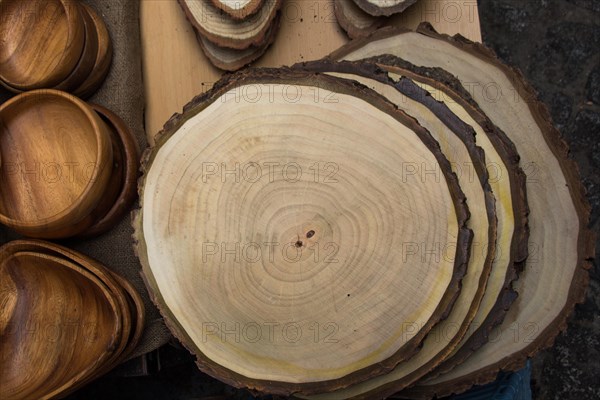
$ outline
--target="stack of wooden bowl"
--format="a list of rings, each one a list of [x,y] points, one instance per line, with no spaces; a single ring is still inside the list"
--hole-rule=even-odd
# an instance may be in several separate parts
[[[74,236],[96,236],[112,228],[128,211],[136,197],[136,184],[139,153],[136,140],[128,127],[118,116],[101,106],[88,104],[74,96],[64,92],[49,89],[31,91],[16,96],[0,106],[0,222],[25,236],[50,239],[63,238]]]
[[[128,357],[139,341],[144,325],[144,306],[139,294],[125,279],[111,272],[99,263],[83,255],[58,245],[36,240],[21,240],[8,243],[0,248],[0,339],[1,368],[0,373],[0,399],[46,399],[62,397],[108,371]]]
[[[112,43],[103,19],[88,5],[72,0],[1,0],[0,5],[1,12],[0,23],[0,84],[15,93],[44,88],[52,88],[69,92],[83,98],[91,96],[101,85],[109,71],[112,58]]]
[[[315,400],[380,399],[400,391],[399,398],[439,398],[494,380],[500,370],[516,370],[561,332],[576,303],[583,300],[594,250],[594,236],[588,229],[590,210],[576,166],[544,106],[519,72],[501,63],[490,50],[461,36],[440,35],[425,23],[416,31],[382,28],[366,39],[354,40],[325,59],[278,69],[250,69],[223,77],[210,92],[197,97],[167,122],[144,159],[140,191],[140,207],[134,222],[137,249],[148,285],[172,331],[196,355],[200,369],[236,387]]]
[[[346,32],[351,39],[365,37],[384,25],[394,25],[401,26],[398,23],[399,15],[412,5],[418,1],[416,0],[334,0],[334,12],[339,24]]]
[[[228,71],[233,71],[237,70],[261,57],[275,38],[279,25],[279,9],[283,0],[178,0],[181,6],[196,32],[198,40],[205,54],[215,67]]]

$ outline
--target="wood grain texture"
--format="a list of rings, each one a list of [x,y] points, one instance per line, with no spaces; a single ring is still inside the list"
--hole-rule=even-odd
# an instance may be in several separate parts
[[[367,36],[384,24],[385,19],[367,14],[360,9],[353,0],[334,0],[334,9],[337,21],[351,39]]]
[[[220,12],[213,4],[211,0],[178,0],[188,20],[197,31],[200,34],[219,46],[229,48],[241,50],[253,46],[259,47],[264,44],[267,39],[267,32],[281,5],[281,0],[270,0],[265,2],[262,10],[241,21],[237,21],[227,15]]]
[[[1,12],[0,27],[0,79],[8,89],[25,90],[53,87],[65,79],[75,68],[82,54],[85,38],[85,28],[78,3],[67,0],[50,0],[46,1],[34,0],[1,0],[0,5]]]
[[[167,123],[156,146],[145,154],[144,176],[140,183],[141,209],[134,222],[138,252],[151,293],[174,333],[197,356],[200,369],[233,385],[274,393],[320,393],[384,373],[401,361],[412,357],[429,329],[445,316],[455,300],[468,260],[472,232],[466,228],[467,208],[455,175],[433,138],[411,118],[371,90],[334,77],[284,69],[251,71],[229,76],[212,92],[196,99]],[[215,331],[207,336],[205,324],[230,324],[265,324],[265,314],[278,325],[289,323],[337,326],[335,341],[323,342],[304,336],[290,344],[280,335],[259,340],[226,340]],[[315,180],[305,172],[295,186],[277,174],[260,175],[259,181],[228,179],[221,173],[202,175],[206,164],[212,161],[226,170],[249,161],[299,165],[306,172],[319,158],[340,167],[334,181]],[[229,249],[267,240],[276,245],[273,258],[263,257],[253,262],[243,255],[228,261],[221,252],[209,253],[205,244],[217,243]],[[449,257],[407,257],[407,244],[437,242]],[[404,180],[397,174],[409,163],[423,164],[438,172],[435,179],[421,179],[421,175]],[[309,249],[329,244],[334,248],[335,263],[324,254],[316,260]],[[302,93],[294,102],[285,100],[290,87]],[[300,249],[300,259],[286,258],[288,248]],[[269,96],[255,92],[258,87],[269,88]],[[421,226],[442,227],[425,232]]]
[[[417,0],[352,0],[365,12],[373,16],[389,16],[400,13],[404,11],[409,7],[414,4]]]
[[[80,6],[79,9],[84,26],[84,37],[85,39],[82,53],[75,67],[64,80],[54,87],[54,89],[71,92],[83,83],[93,71],[99,49],[99,39],[95,23],[92,17],[85,8]]]
[[[0,285],[3,289],[0,293],[1,304],[13,304],[12,314],[3,316],[8,318],[0,343],[3,359],[0,371],[0,394],[3,399],[48,399],[58,396],[90,373],[112,355],[113,348],[120,339],[122,331],[121,309],[107,287],[96,276],[63,258],[29,251],[14,251],[19,247],[8,244],[0,248]]]
[[[120,117],[110,110],[97,104],[89,104],[109,128],[113,145],[113,164],[112,177],[108,191],[113,191],[112,195],[106,192],[102,198],[106,205],[103,210],[98,210],[94,213],[97,217],[92,226],[78,236],[87,238],[100,235],[113,228],[130,210],[137,197],[137,183],[140,153],[139,147],[132,131]]]
[[[238,20],[242,20],[247,19],[259,11],[263,7],[265,2],[271,0],[211,0],[214,6],[221,10],[222,10],[234,19]]]
[[[198,44],[193,30],[176,1],[141,0],[140,10],[143,58],[143,67],[146,103],[146,131],[150,143],[171,115],[182,110],[183,106],[196,95],[205,93],[223,74],[209,62]],[[281,27],[274,43],[262,58],[255,63],[259,66],[272,66],[291,65],[297,62],[322,58],[348,41],[344,33],[340,28],[334,15],[333,0],[317,0],[313,1],[287,0],[282,4]],[[459,33],[475,41],[481,40],[476,1],[457,2],[450,0],[421,0],[403,13],[396,23],[400,26],[415,28],[421,21],[428,20],[441,32],[452,34]]]
[[[490,184],[500,200],[497,204],[498,224],[498,234],[497,253],[483,299],[469,331],[455,350],[429,377],[433,377],[450,370],[465,360],[488,340],[492,328],[501,323],[509,307],[516,298],[517,294],[512,287],[518,272],[522,271],[529,251],[528,240],[529,236],[528,219],[529,209],[526,196],[526,177],[519,165],[519,156],[514,145],[503,132],[493,125],[472,98],[470,94],[454,76],[438,68],[419,67],[392,56],[370,58],[369,62],[375,62],[393,76],[407,76],[416,81],[435,98],[446,103],[463,120],[473,126],[478,134],[478,143],[485,149],[488,168],[492,177]],[[416,385],[420,392],[426,396],[433,396],[431,392]]]
[[[537,249],[535,258],[529,258],[515,288],[519,295],[500,326],[496,327],[490,334],[498,340],[487,343],[470,356],[464,363],[428,383],[439,396],[466,390],[474,384],[481,384],[494,380],[499,369],[512,370],[522,367],[525,361],[540,350],[552,344],[556,335],[566,327],[567,319],[576,304],[583,300],[589,278],[588,273],[594,254],[594,236],[588,229],[590,209],[576,164],[568,155],[568,147],[552,124],[546,107],[538,101],[535,91],[524,79],[520,72],[500,62],[493,51],[459,36],[453,37],[436,33],[430,25],[424,24],[415,32],[388,29],[379,31],[368,40],[357,40],[334,53],[331,57],[355,60],[383,54],[397,55],[414,64],[429,67],[440,67],[454,75],[465,85],[477,84],[482,90],[472,90],[473,98],[494,124],[504,131],[516,147],[527,175],[527,197],[529,205],[529,243]],[[497,88],[497,96],[490,98],[490,94],[482,89],[491,84]]]
[[[25,235],[49,238],[67,237],[80,233],[93,223],[92,211],[98,206],[111,177],[113,158],[113,151],[108,128],[89,106],[75,97],[56,90],[37,90],[18,95],[0,106],[0,150],[2,154],[2,167],[0,171],[0,222]]]
[[[98,41],[97,51],[93,68],[91,72],[83,82],[78,87],[73,90],[74,95],[83,98],[91,97],[102,84],[110,70],[113,52],[113,47],[111,38],[105,23],[101,16],[92,8],[85,3],[81,3],[82,10],[92,18],[96,32],[96,36]]]
[[[265,43],[259,46],[252,46],[242,50],[231,49],[218,46],[199,34],[197,36],[200,44],[205,55],[216,67],[225,71],[236,71],[258,59],[265,53],[276,37],[280,24],[280,16],[276,16],[274,20],[266,34],[266,39]]]
[[[497,221],[494,196],[490,187],[483,149],[475,145],[476,133],[471,126],[465,123],[445,105],[435,99],[426,91],[407,78],[395,80],[375,64],[335,62],[323,60],[299,65],[298,68],[330,74],[359,82],[381,94],[403,111],[412,116],[431,133],[452,165],[458,181],[468,200],[471,212],[467,226],[473,231],[473,243],[466,274],[462,281],[462,289],[453,308],[443,320],[433,328],[424,342],[419,353],[410,359],[399,364],[394,370],[383,377],[370,380],[366,385],[372,385],[375,380],[386,380],[392,375],[397,390],[407,387],[425,375],[441,362],[450,354],[466,333],[479,308],[486,287],[492,264],[496,256]],[[314,397],[333,399],[346,398],[353,390],[351,386],[347,391],[341,391]],[[472,167],[471,173],[466,173],[463,169],[467,166]],[[373,396],[372,391],[366,396]]]

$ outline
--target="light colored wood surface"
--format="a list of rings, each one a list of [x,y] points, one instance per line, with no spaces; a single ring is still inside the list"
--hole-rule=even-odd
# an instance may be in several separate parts
[[[208,90],[223,73],[212,66],[201,50],[192,28],[176,0],[142,0],[140,13],[143,56],[143,67],[146,103],[146,131],[150,141],[172,114],[181,111],[183,106],[195,96]],[[280,30],[274,44],[255,65],[260,66],[279,66],[321,58],[346,43],[348,39],[339,26],[334,16],[332,0],[284,0]],[[451,34],[459,33],[477,42],[481,40],[476,0],[421,0],[395,20],[395,24],[400,26],[415,27],[422,21],[428,20],[438,31]]]
[[[173,332],[200,360],[199,364],[226,383],[279,394],[320,392],[355,383],[385,371],[378,369],[378,362],[398,363],[410,357],[432,326],[445,316],[457,293],[467,259],[469,232],[466,228],[467,210],[456,179],[436,144],[416,122],[370,92],[359,90],[351,83],[321,76],[300,78],[282,73],[235,80],[206,99],[195,101],[163,135],[143,166],[146,173],[140,183],[141,208],[134,223],[136,241],[147,284]],[[290,340],[284,334],[255,339],[241,338],[232,342],[224,337],[225,324],[256,327],[270,321],[280,325],[298,321],[298,329],[308,330],[308,324],[330,324],[336,332],[331,340],[323,341],[307,335]],[[423,179],[418,175],[399,180],[398,171],[406,170],[406,161],[440,171],[436,179]],[[418,243],[439,243],[448,257],[423,257],[408,249]],[[245,174],[243,179],[230,175],[232,166]],[[232,248],[240,249],[239,257],[224,256]],[[298,174],[290,178],[287,167],[294,165]],[[328,160],[321,168],[314,160]],[[297,89],[292,98],[289,88]],[[271,173],[264,166],[274,165]]]

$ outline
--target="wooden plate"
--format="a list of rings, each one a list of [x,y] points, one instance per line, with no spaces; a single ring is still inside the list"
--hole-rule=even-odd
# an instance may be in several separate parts
[[[111,177],[113,156],[108,128],[87,104],[76,98],[63,92],[52,90],[39,90],[25,93],[15,97],[0,106],[0,150],[2,154],[2,168],[0,172],[0,222],[27,236],[50,238],[67,237],[81,232],[94,223],[90,213],[97,207]]]
[[[82,54],[85,38],[85,29],[78,3],[66,0],[29,1],[15,0],[2,0],[2,17],[0,21],[0,55],[0,81],[5,82],[8,89],[28,90],[55,86],[65,79],[75,68]]]
[[[9,243],[0,249],[0,293],[3,310],[1,324],[6,327],[0,339],[1,352],[3,356],[3,367],[0,371],[0,398],[27,398],[48,399],[59,395],[85,377],[112,355],[116,344],[122,336],[121,309],[107,287],[94,275],[61,258],[29,251],[14,251],[20,247]]]

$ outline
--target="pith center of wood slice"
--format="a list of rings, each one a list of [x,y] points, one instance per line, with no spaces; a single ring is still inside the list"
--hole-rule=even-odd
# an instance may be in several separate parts
[[[196,99],[166,125],[155,147],[145,156],[145,174],[140,187],[142,206],[135,221],[138,250],[148,285],[172,330],[197,357],[200,368],[229,383],[280,392],[294,391],[305,385],[326,390],[325,381],[337,380],[337,386],[362,380],[413,356],[427,331],[447,311],[458,290],[458,282],[468,249],[465,200],[436,142],[416,122],[368,89],[331,77],[276,71],[234,76],[207,95]]]

